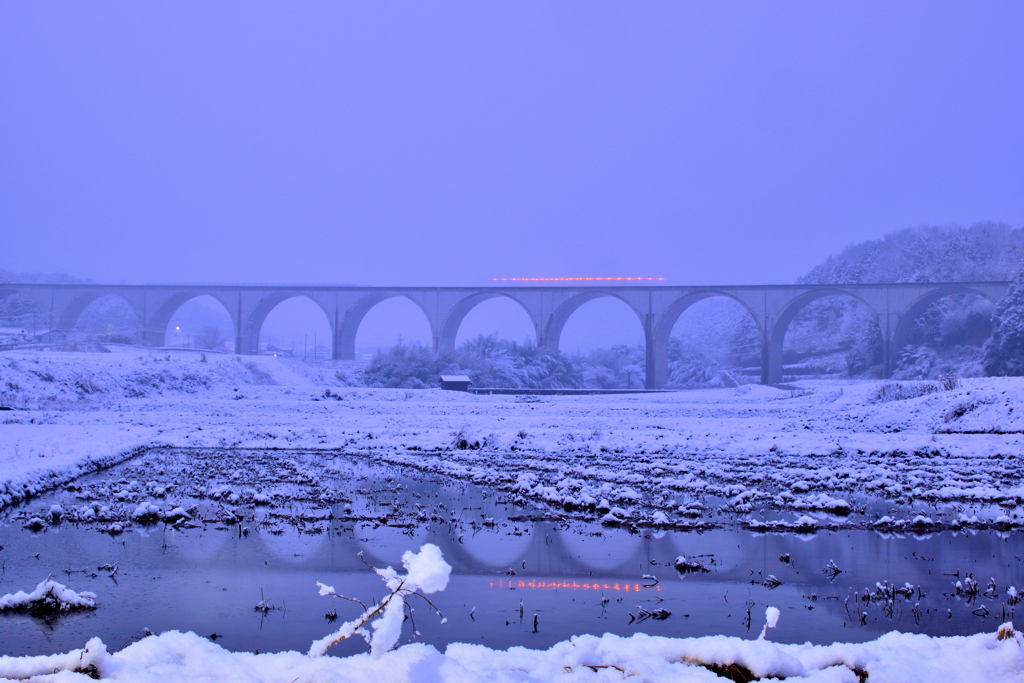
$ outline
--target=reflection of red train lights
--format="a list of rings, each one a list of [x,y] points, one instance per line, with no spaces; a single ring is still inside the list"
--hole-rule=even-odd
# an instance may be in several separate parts
[[[514,589],[558,589],[581,590],[607,590],[629,592],[638,592],[643,588],[648,588],[660,592],[660,585],[650,586],[645,586],[638,583],[611,583],[589,582],[580,583],[576,581],[555,580],[547,581],[531,579],[527,580],[508,580],[500,579],[496,582],[490,581],[490,587]]]

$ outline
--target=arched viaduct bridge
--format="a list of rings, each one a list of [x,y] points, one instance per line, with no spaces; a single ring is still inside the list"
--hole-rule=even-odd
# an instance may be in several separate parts
[[[49,316],[51,329],[71,331],[86,306],[105,295],[118,295],[132,307],[142,327],[144,343],[156,347],[164,346],[167,325],[177,309],[192,298],[209,295],[225,306],[234,324],[236,353],[257,354],[260,330],[269,313],[284,300],[303,295],[321,307],[332,327],[332,354],[334,359],[354,359],[356,334],[365,315],[377,304],[392,297],[406,297],[420,308],[430,324],[435,351],[453,350],[460,323],[475,306],[488,299],[505,296],[520,305],[531,319],[539,347],[557,351],[563,327],[575,309],[599,297],[613,297],[622,301],[635,313],[644,330],[646,345],[646,387],[659,388],[667,382],[669,337],[676,321],[689,306],[708,297],[723,296],[742,304],[756,323],[761,340],[762,383],[777,384],[783,379],[782,350],[789,323],[807,304],[826,296],[846,296],[861,302],[876,316],[883,339],[884,373],[890,375],[919,315],[936,300],[954,294],[977,294],[994,303],[1006,296],[1009,282],[992,282],[851,284],[847,285],[686,286],[652,285],[590,286],[382,287],[237,285],[121,285],[0,283],[0,299],[18,293],[32,298]]]

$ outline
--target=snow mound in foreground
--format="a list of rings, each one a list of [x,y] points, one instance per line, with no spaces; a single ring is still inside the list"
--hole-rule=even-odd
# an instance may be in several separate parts
[[[0,597],[0,611],[27,611],[53,613],[95,609],[96,593],[85,591],[78,593],[64,585],[47,578],[44,582],[39,583],[31,593],[20,591]]]
[[[365,654],[342,658],[327,656],[314,658],[295,652],[259,654],[229,651],[193,633],[168,632],[141,640],[112,655],[98,638],[91,639],[84,649],[58,655],[30,657],[0,657],[0,678],[87,683],[92,680],[172,683],[201,680],[271,683],[297,681],[403,683],[417,681],[444,683],[494,682],[617,681],[625,678],[653,682],[721,681],[714,672],[732,666],[744,668],[755,679],[771,677],[808,683],[857,683],[865,673],[870,681],[939,681],[953,683],[1020,681],[1024,671],[1024,637],[1007,623],[998,633],[939,638],[892,632],[870,643],[822,646],[777,644],[767,640],[746,640],[723,636],[677,639],[638,634],[627,638],[612,635],[575,637],[544,651],[515,647],[503,652],[472,644],[451,644],[443,654],[428,644],[410,644],[377,657]]]

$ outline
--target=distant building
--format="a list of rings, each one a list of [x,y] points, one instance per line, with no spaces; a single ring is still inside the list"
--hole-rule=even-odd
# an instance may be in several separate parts
[[[471,381],[469,377],[465,375],[440,375],[440,387],[442,390],[461,391],[468,392]]]

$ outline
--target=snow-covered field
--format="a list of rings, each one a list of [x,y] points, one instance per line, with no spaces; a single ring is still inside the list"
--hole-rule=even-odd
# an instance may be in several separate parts
[[[0,404],[15,408],[0,415],[0,506],[125,458],[146,446],[340,449],[502,487],[561,508],[579,508],[638,524],[793,524],[889,526],[916,521],[917,526],[1023,524],[1024,382],[1014,378],[964,380],[962,387],[945,392],[937,384],[833,381],[805,382],[786,389],[760,386],[642,395],[576,396],[478,396],[456,392],[349,388],[344,370],[272,358],[160,353],[84,354],[27,352],[0,356]]]
[[[1024,524],[1023,381],[1011,378],[963,380],[963,386],[946,391],[935,383],[819,381],[778,388],[760,386],[644,395],[556,397],[477,396],[453,392],[370,389],[350,387],[351,365],[324,363],[315,366],[282,359],[125,350],[109,354],[17,352],[0,355],[0,405],[15,409],[0,413],[0,506],[9,505],[155,446],[336,449],[486,484],[533,501],[547,502],[555,513],[588,517],[612,524],[671,527],[736,526],[790,530],[836,527],[921,530],[967,526],[1009,529]],[[787,680],[856,681],[863,670],[870,680],[1024,680],[1021,635],[1005,630],[1001,641],[993,634],[948,639],[893,634],[873,643],[816,647],[712,637],[693,640],[585,636],[543,652],[491,650],[453,643],[443,655],[424,645],[407,645],[381,658],[305,659],[298,654],[256,655],[229,652],[192,634],[169,633],[146,639],[110,656],[95,641],[84,651],[44,659],[0,658],[0,676],[24,678],[91,661],[102,676],[118,680],[189,680],[223,674],[225,680],[619,680],[633,672],[642,680],[716,680],[711,670],[693,664],[739,663],[759,676],[787,676]],[[62,673],[51,678],[74,681],[78,674]]]

